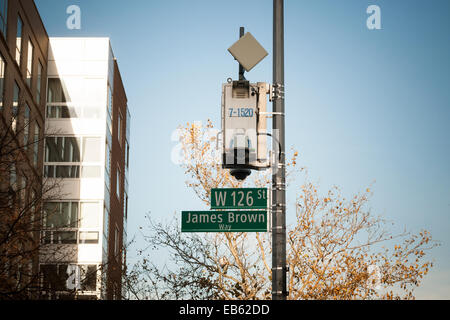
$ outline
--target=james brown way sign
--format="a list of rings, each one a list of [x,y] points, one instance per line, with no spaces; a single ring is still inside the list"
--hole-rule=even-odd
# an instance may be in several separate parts
[[[267,232],[267,211],[233,211],[228,210],[224,211],[182,211],[182,232]]]

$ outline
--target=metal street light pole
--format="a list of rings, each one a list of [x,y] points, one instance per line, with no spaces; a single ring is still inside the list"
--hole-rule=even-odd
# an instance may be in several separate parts
[[[239,65],[239,81],[241,81],[245,80],[244,72],[245,72],[244,68],[240,63]],[[245,33],[245,29],[244,27],[240,27],[240,38],[242,38],[243,37]]]
[[[273,106],[273,134],[280,144],[273,143],[273,150],[275,155],[279,155],[277,165],[275,172],[272,177],[272,283],[272,300],[286,300],[288,295],[287,288],[286,241],[286,183],[285,150],[285,116],[284,77],[284,0],[274,0],[273,12],[274,16],[273,29],[273,85],[274,89]]]

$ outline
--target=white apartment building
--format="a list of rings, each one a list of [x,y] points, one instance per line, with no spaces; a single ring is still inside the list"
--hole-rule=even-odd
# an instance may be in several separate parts
[[[61,186],[44,206],[44,229],[42,241],[45,245],[40,256],[40,268],[44,287],[49,289],[46,298],[121,299],[121,275],[126,257],[125,249],[128,196],[128,169],[130,116],[120,74],[108,38],[49,38],[48,75],[44,159],[44,177]]]

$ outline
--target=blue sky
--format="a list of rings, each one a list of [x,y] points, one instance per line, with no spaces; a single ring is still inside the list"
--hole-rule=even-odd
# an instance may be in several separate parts
[[[436,265],[416,293],[418,298],[450,298],[450,41],[450,2],[446,0],[410,0],[384,1],[349,0],[343,1],[325,0],[303,1],[285,0],[286,86],[286,143],[300,151],[300,163],[308,168],[310,178],[320,184],[322,191],[336,184],[348,195],[359,192],[375,181],[373,185],[372,211],[395,222],[394,232],[406,228],[414,232],[426,229],[443,244],[430,254]],[[118,61],[132,113],[128,232],[130,239],[144,223],[144,214],[150,211],[156,219],[168,219],[176,212],[188,209],[205,209],[192,191],[185,187],[183,170],[171,163],[171,152],[176,143],[170,139],[179,124],[210,119],[219,126],[221,85],[229,77],[237,78],[237,64],[226,50],[237,40],[240,25],[251,32],[271,55],[246,75],[249,80],[272,82],[272,0],[226,1],[191,0],[76,1],[35,0],[45,25],[50,36],[109,36]],[[66,8],[73,4],[81,6],[81,30],[66,29]],[[367,30],[367,7],[373,3],[381,8],[381,30]],[[287,214],[294,214],[292,205],[296,190],[294,185],[288,192],[291,204]]]

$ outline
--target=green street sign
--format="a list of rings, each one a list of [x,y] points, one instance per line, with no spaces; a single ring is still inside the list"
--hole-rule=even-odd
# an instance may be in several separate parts
[[[211,189],[211,209],[268,209],[268,192],[267,188],[242,188],[240,189],[226,188],[224,189]]]
[[[267,232],[267,211],[182,211],[181,228],[183,232]]]

